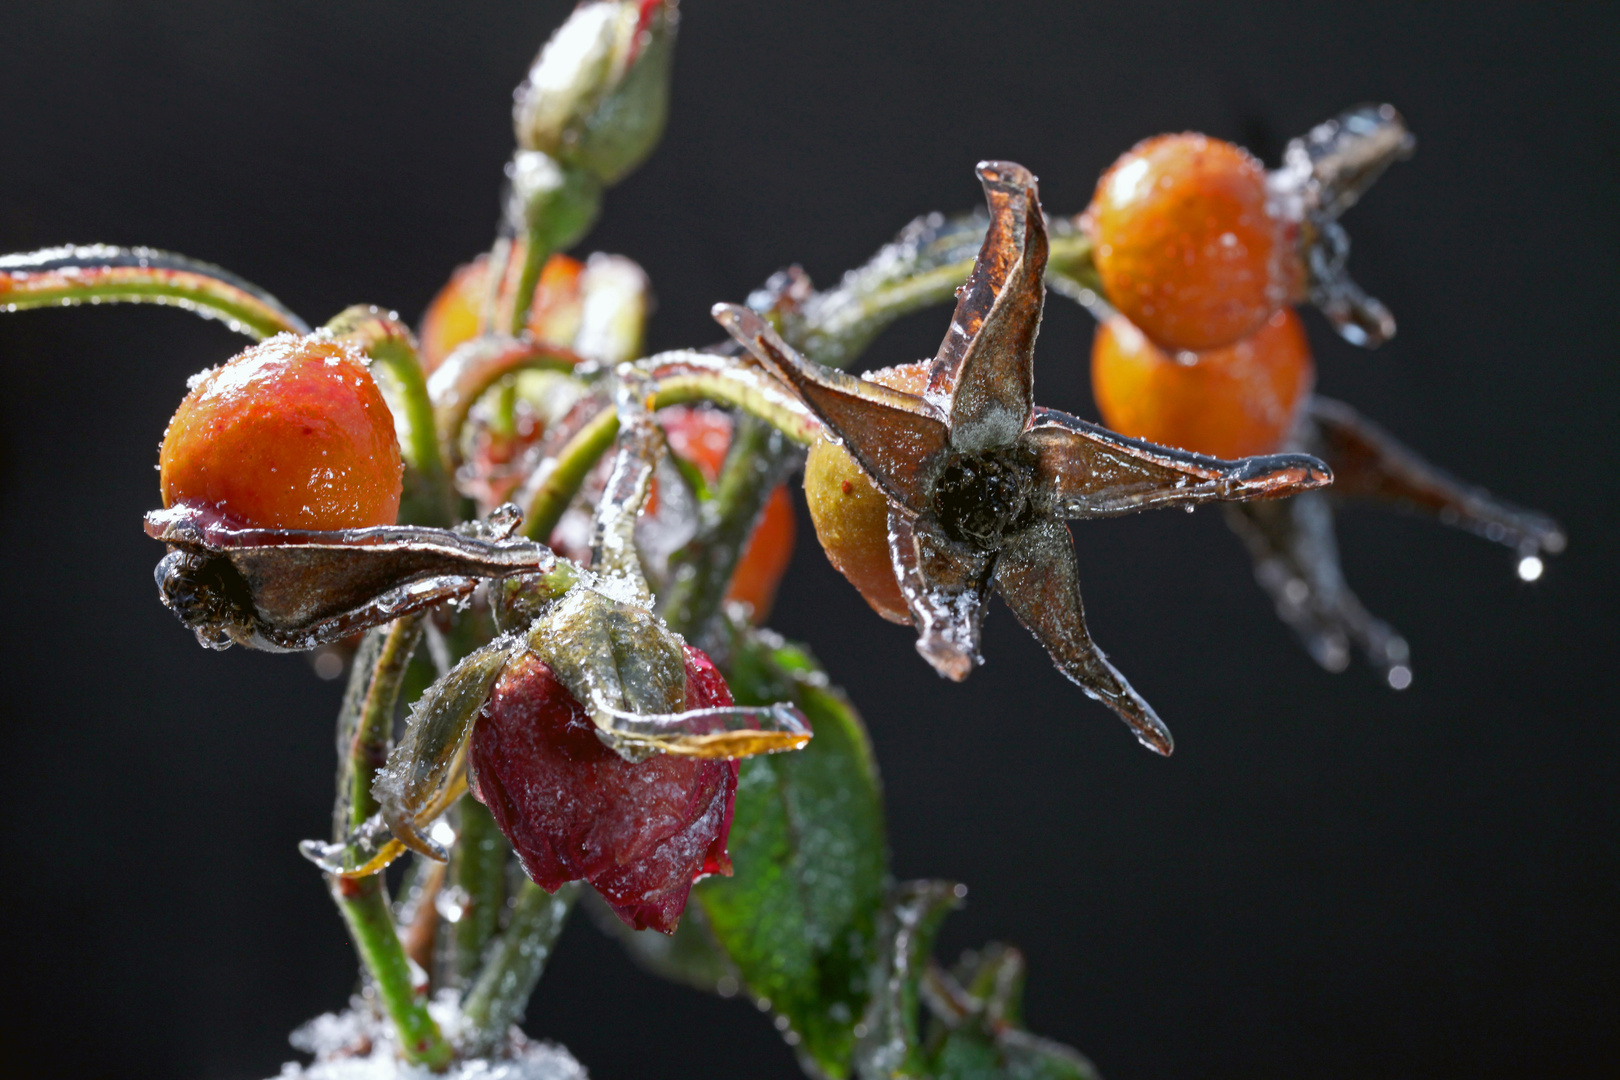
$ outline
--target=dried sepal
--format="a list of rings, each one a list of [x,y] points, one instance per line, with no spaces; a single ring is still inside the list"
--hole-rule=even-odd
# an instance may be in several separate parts
[[[1397,324],[1387,307],[1358,287],[1346,269],[1350,245],[1348,235],[1336,219],[1356,202],[1391,163],[1410,157],[1417,145],[1399,113],[1389,104],[1362,104],[1320,124],[1288,144],[1282,167],[1269,175],[1267,183],[1269,202],[1283,219],[1299,223],[1309,297],[1345,340],[1360,346],[1375,347],[1394,336]]]
[[[157,566],[156,576],[165,603],[207,645],[223,648],[231,644],[268,651],[301,651],[325,644],[428,606],[470,594],[479,580],[523,573],[550,573],[559,566],[546,546],[520,539],[493,540],[440,529],[400,525],[328,531],[235,528],[204,512],[179,506],[146,515],[146,534],[169,545],[170,553]]]
[[[1087,694],[1115,711],[1130,726],[1144,746],[1166,756],[1173,751],[1173,740],[1166,725],[1095,645],[1086,626],[1069,528],[1058,522],[1042,521],[1019,535],[1002,553],[995,570],[996,587],[1012,611],[1046,649],[1060,671]]]
[[[931,367],[928,395],[948,396],[952,446],[968,452],[1009,445],[1023,432],[1033,405],[1033,355],[1044,299],[1044,276],[1048,245],[1034,178],[1024,167],[1008,162],[981,162],[977,170],[992,210],[992,222],[945,339]]]
[[[1274,602],[1277,615],[1294,630],[1313,659],[1326,670],[1339,673],[1348,667],[1353,649],[1361,652],[1369,663],[1393,688],[1402,689],[1411,683],[1409,644],[1385,622],[1369,613],[1343,579],[1334,531],[1333,511],[1328,494],[1312,492],[1291,500],[1226,507],[1228,523],[1245,543],[1254,562],[1255,579]]]
[[[1561,552],[1567,543],[1563,528],[1548,516],[1500,500],[1481,488],[1462,483],[1430,463],[1344,403],[1313,396],[1297,438],[1331,464],[1336,478],[1332,489],[1280,503],[1262,503],[1230,508],[1228,522],[1250,550],[1257,580],[1274,601],[1278,615],[1296,632],[1312,657],[1327,670],[1337,672],[1348,667],[1352,652],[1358,650],[1391,687],[1404,690],[1413,679],[1408,642],[1385,622],[1369,613],[1343,579],[1334,531],[1334,502],[1342,498],[1378,502],[1472,532],[1513,549],[1519,554],[1518,573],[1528,581],[1542,573],[1541,555]]]
[[[1556,554],[1564,550],[1567,540],[1561,525],[1546,515],[1502,501],[1481,488],[1461,482],[1430,463],[1344,403],[1314,396],[1309,405],[1310,445],[1334,468],[1335,480],[1332,492],[1335,497],[1375,500],[1430,517],[1513,548],[1527,555],[1542,552]]]
[[[771,373],[793,388],[834,438],[838,438],[867,473],[892,498],[913,511],[921,510],[925,497],[923,481],[929,467],[947,447],[950,433],[946,416],[922,398],[811,363],[786,344],[758,314],[738,305],[718,304],[712,310],[717,321]]]
[[[1332,483],[1333,475],[1320,459],[1303,453],[1278,454],[1227,461],[1122,436],[1097,425],[1055,410],[1037,408],[1024,441],[1037,458],[1040,481],[1037,498],[1050,513],[1069,519],[1115,516],[1163,506],[1188,507],[1211,501],[1244,501],[1285,496]]]
[[[444,677],[435,682],[413,707],[404,733],[372,787],[381,808],[381,818],[395,838],[416,853],[442,861],[448,856],[442,847],[421,829],[454,800],[446,795],[456,786],[464,787],[465,751],[472,724],[507,662],[522,649],[521,639],[505,634],[463,659]],[[455,783],[460,773],[463,783]]]
[[[889,543],[896,578],[918,634],[916,649],[941,675],[962,682],[983,659],[979,654],[980,633],[995,557],[945,537],[931,521],[913,520],[891,508],[889,520]]]

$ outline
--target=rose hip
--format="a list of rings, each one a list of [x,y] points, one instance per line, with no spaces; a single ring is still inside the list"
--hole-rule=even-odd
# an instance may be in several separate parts
[[[201,378],[170,420],[160,452],[160,481],[164,506],[183,504],[212,511],[236,524],[249,527],[330,530],[394,524],[402,491],[402,462],[392,416],[362,357],[337,341],[284,334],[251,347]]]

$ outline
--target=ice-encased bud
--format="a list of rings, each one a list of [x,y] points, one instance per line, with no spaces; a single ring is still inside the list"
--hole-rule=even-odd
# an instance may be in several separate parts
[[[579,5],[541,50],[524,82],[515,92],[514,125],[519,147],[545,153],[563,162],[583,168],[606,184],[616,183],[647,158],[661,137],[667,117],[671,60],[678,15],[670,0],[592,0]]]
[[[542,151],[519,150],[506,167],[509,184],[505,214],[507,226],[540,251],[562,251],[582,239],[597,220],[601,203],[601,183],[593,174],[579,167],[562,163]]]
[[[591,715],[545,661],[527,652],[506,665],[474,727],[471,746],[475,796],[486,804],[532,879],[550,892],[571,880],[587,880],[631,928],[674,932],[694,880],[706,874],[731,872],[726,850],[738,777],[736,760],[700,759],[660,753],[640,762],[629,762],[604,744]],[[676,674],[682,679],[676,706],[692,710],[730,707],[733,701],[725,683],[703,652],[684,646]]]

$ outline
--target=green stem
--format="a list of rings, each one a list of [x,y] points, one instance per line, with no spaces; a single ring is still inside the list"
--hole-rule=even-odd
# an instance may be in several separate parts
[[[452,1060],[453,1050],[413,989],[409,962],[397,933],[381,874],[356,879],[329,877],[330,888],[354,939],[355,946],[373,980],[382,1004],[399,1031],[401,1052],[410,1063],[440,1070]]]
[[[487,809],[471,798],[464,798],[458,807],[460,829],[458,841],[452,857],[451,878],[465,893],[463,912],[453,929],[454,961],[458,982],[464,985],[477,973],[487,946],[498,930],[498,918],[505,901],[506,863],[510,848]]]
[[[544,265],[552,253],[544,230],[530,227],[524,249],[522,267],[512,300],[512,317],[509,331],[512,336],[519,337],[526,331],[535,293]]]
[[[578,883],[565,884],[552,896],[531,881],[525,880],[516,898],[510,922],[497,947],[463,1002],[463,1014],[475,1032],[468,1048],[471,1053],[487,1053],[500,1045],[512,1025],[519,1022],[581,888]]]
[[[92,245],[79,247],[61,247],[0,257],[0,312],[89,303],[147,303],[183,307],[204,317],[222,320],[234,330],[258,340],[280,332],[309,333],[307,324],[264,290],[216,266],[175,254],[142,247],[128,248]]]
[[[349,782],[346,797],[349,810],[347,828],[333,839],[341,841],[351,831],[359,827],[380,808],[370,789],[375,775],[385,762],[390,746],[399,689],[410,661],[423,635],[423,615],[419,613],[396,620],[385,629],[372,632],[382,635],[382,643],[372,670],[369,686],[361,701],[358,719],[350,745],[346,774]]]
[[[896,267],[896,260],[882,256],[848,276],[848,283],[811,299],[801,326],[795,327],[789,319],[783,327],[784,338],[821,364],[847,368],[884,328],[910,312],[950,300],[972,271],[985,228],[983,219],[957,219],[942,226],[940,240],[921,245]],[[1063,219],[1055,219],[1049,241],[1048,280],[1059,291],[1073,295],[1065,285],[1097,289],[1090,238]]]
[[[340,733],[348,733],[338,786],[338,811],[334,815],[334,831],[337,841],[376,811],[371,784],[386,755],[399,687],[422,631],[422,615],[398,619],[385,631],[372,631],[358,656],[339,722]],[[383,876],[376,873],[361,879],[327,876],[331,893],[350,929],[358,953],[400,1035],[401,1049],[408,1061],[437,1069],[447,1064],[454,1053],[413,988],[410,966],[393,920]]]
[[[814,442],[820,431],[820,423],[806,409],[778,386],[767,389],[760,376],[749,372],[732,372],[684,370],[671,374],[654,374],[656,389],[650,406],[655,410],[679,404],[704,401],[731,407],[769,424],[795,443],[807,446]]]
[[[432,388],[434,423],[439,441],[453,466],[460,462],[462,430],[475,403],[503,379],[520,371],[531,370],[570,372],[580,361],[580,357],[568,350],[533,342],[487,336],[457,350],[435,371]]]
[[[405,420],[406,436],[401,450],[407,465],[417,473],[424,502],[411,516],[415,524],[447,526],[454,521],[454,498],[443,454],[438,440],[433,404],[426,387],[426,380],[411,331],[392,314],[372,305],[357,305],[346,309],[324,326],[335,337],[361,348],[392,379]]]
[[[664,594],[662,615],[670,628],[695,642],[703,642],[721,607],[726,588],[770,494],[794,458],[791,443],[776,430],[751,415],[739,418],[728,454],[716,483],[716,497],[704,505],[697,535],[671,560],[670,583]]]
[[[525,519],[522,531],[526,537],[544,542],[549,536],[591,469],[614,442],[619,428],[619,419],[614,409],[608,406],[575,434],[548,465],[535,491],[524,502]]]

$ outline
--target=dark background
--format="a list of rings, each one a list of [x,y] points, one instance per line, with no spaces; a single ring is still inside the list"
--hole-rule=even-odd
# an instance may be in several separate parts
[[[774,624],[812,645],[866,713],[884,772],[897,874],[959,878],[973,890],[941,953],[1000,937],[1028,950],[1030,1026],[1091,1054],[1109,1077],[1613,1076],[1620,1051],[1620,891],[1616,837],[1616,256],[1615,5],[686,2],[669,135],[650,163],[607,197],[605,219],[585,245],[639,258],[659,291],[654,348],[718,339],[705,311],[794,260],[827,285],[919,212],[976,205],[975,161],[1006,156],[1034,168],[1051,212],[1080,210],[1100,170],[1141,136],[1188,128],[1243,141],[1274,164],[1287,138],[1356,101],[1389,100],[1405,112],[1421,143],[1349,217],[1355,275],[1400,317],[1400,337],[1374,354],[1350,349],[1309,316],[1323,391],[1352,402],[1448,468],[1563,519],[1572,545],[1534,586],[1515,578],[1512,553],[1466,535],[1376,512],[1347,513],[1340,532],[1349,580],[1414,646],[1416,683],[1394,694],[1364,670],[1323,674],[1276,621],[1218,513],[1144,515],[1075,530],[1093,632],[1179,737],[1173,760],[1144,753],[1118,721],[1062,680],[1003,608],[989,616],[985,668],[962,687],[941,682],[828,566],[812,541],[801,545]],[[0,570],[4,602],[4,925],[0,1071],[16,1076],[259,1078],[276,1072],[290,1027],[344,1002],[355,974],[338,918],[294,843],[327,823],[337,685],[319,682],[301,658],[203,652],[157,602],[149,572],[161,552],[137,527],[157,498],[154,450],[187,376],[243,347],[227,330],[172,310],[130,307],[0,316]],[[509,92],[568,3],[213,2],[8,4],[0,31],[0,252],[68,242],[147,243],[217,262],[266,287],[314,323],[359,300],[417,314],[452,267],[488,243],[509,135]],[[599,1078],[797,1075],[789,1050],[753,1007],[656,982],[582,920],[570,929],[530,1012],[529,1031],[565,1042]],[[1054,298],[1040,342],[1040,400],[1090,416],[1087,317]],[[909,318],[873,346],[873,366],[931,355],[949,316],[942,308]]]

